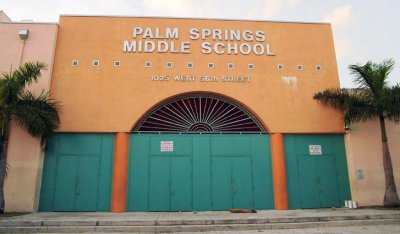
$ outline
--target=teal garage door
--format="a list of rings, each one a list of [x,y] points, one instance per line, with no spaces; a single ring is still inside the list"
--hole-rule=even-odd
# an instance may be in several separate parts
[[[110,209],[112,162],[114,139],[113,134],[56,134],[49,144],[44,160],[43,172],[39,206],[39,211],[109,211]]]
[[[131,134],[130,151],[127,211],[185,211],[226,210],[232,208],[259,209],[273,209],[273,194],[269,136],[265,134]]]
[[[344,205],[344,201],[351,199],[344,143],[342,135],[285,135],[285,153],[287,176],[289,203],[289,209],[304,208],[340,207]]]

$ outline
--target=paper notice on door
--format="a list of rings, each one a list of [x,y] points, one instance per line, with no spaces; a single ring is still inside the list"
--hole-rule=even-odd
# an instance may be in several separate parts
[[[322,155],[322,146],[320,145],[309,145],[309,154],[312,155]]]
[[[173,141],[161,141],[160,144],[160,148],[161,152],[173,152],[174,150]]]

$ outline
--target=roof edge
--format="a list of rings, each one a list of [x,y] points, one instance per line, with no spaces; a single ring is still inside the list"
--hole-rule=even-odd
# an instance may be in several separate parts
[[[53,25],[58,25],[58,23],[52,22],[32,22],[16,21],[17,22],[13,21],[7,22],[7,21],[5,22],[0,22],[0,24],[40,24],[44,25],[42,24]]]
[[[275,20],[277,21],[271,20],[264,20],[244,19],[240,19],[218,18],[214,18],[192,17],[178,17],[156,16],[146,16],[114,15],[87,15],[67,14],[60,14],[59,18],[64,17],[98,17],[119,18],[142,18],[163,19],[176,19],[197,20],[209,20],[230,21],[238,21],[257,22],[261,22],[280,23],[284,23],[305,24],[314,24],[331,25],[331,23],[327,22],[317,22],[295,21],[283,21]]]
[[[8,15],[2,10],[0,10],[0,22],[8,22],[12,21]]]

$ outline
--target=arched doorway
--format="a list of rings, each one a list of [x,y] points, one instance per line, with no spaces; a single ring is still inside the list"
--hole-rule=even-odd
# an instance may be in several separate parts
[[[177,97],[161,103],[156,106],[145,115],[134,128],[131,135],[130,147],[127,207],[127,211],[163,211],[226,210],[232,208],[261,209],[273,209],[273,193],[269,136],[256,117],[239,104],[222,96],[211,94],[190,94]]]

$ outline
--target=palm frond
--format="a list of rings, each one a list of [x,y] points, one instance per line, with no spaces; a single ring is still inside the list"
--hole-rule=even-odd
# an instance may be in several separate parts
[[[353,82],[354,81],[358,86],[358,88],[369,89],[373,90],[375,86],[374,85],[372,81],[371,75],[372,71],[372,62],[368,61],[365,65],[361,65],[357,64],[358,65],[349,65],[348,67],[350,71],[350,74],[354,76]]]
[[[376,107],[364,90],[359,90],[349,90],[350,95],[348,97],[345,102],[344,108],[344,119],[346,124],[350,124],[354,122],[371,120],[377,118],[378,111]]]
[[[355,89],[351,90],[347,89],[331,88],[315,94],[313,98],[320,101],[324,105],[329,106],[337,110],[342,111],[344,115],[344,119],[346,123],[351,123],[357,121],[364,121],[375,118],[376,113],[377,111],[370,98],[369,93],[364,90],[366,89]]]
[[[385,89],[385,94],[383,99],[382,102],[383,107],[385,111],[385,116],[392,120],[396,122],[400,122],[400,84],[395,85],[397,86],[390,87]]]
[[[11,71],[8,73],[2,73],[0,77],[0,107],[14,102],[18,100],[18,96],[24,91],[25,87],[33,82],[37,81],[41,74],[41,70],[47,69],[47,65],[45,63],[37,62],[27,62],[19,68],[17,70]]]
[[[19,67],[19,68],[12,73],[12,75],[16,81],[18,85],[24,88],[25,86],[37,81],[41,74],[41,71],[47,69],[47,65],[44,63],[40,62],[36,61],[38,62],[28,62]]]
[[[327,89],[321,92],[316,93],[313,98],[320,101],[323,104],[331,107],[338,110],[344,110],[345,102],[349,95],[350,95],[347,89],[333,88],[329,89]]]
[[[352,75],[354,75],[354,81],[358,86],[358,88],[363,89],[370,92],[370,95],[375,97],[377,100],[381,98],[383,94],[381,93],[387,85],[388,74],[393,70],[394,66],[394,60],[388,59],[379,64],[369,61],[364,65],[349,65],[349,69]]]
[[[12,74],[3,74],[0,80],[0,107],[3,107],[10,103],[15,102],[18,98],[18,93],[22,91],[23,87],[22,89],[15,81],[12,76]]]
[[[60,108],[59,103],[48,99],[48,93],[42,93],[40,96],[36,97],[28,91],[26,91],[20,96],[20,100],[9,108],[12,110],[12,115],[17,124],[26,129],[32,136],[41,137],[41,143],[44,147],[48,138],[52,136],[54,130],[58,128],[60,121],[58,112]]]
[[[389,60],[385,60],[381,63],[376,65],[377,67],[377,74],[381,81],[381,82],[386,84],[387,86],[387,80],[389,76],[389,75],[394,68],[395,62],[393,59],[387,59]],[[384,87],[386,87],[385,85]]]

